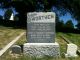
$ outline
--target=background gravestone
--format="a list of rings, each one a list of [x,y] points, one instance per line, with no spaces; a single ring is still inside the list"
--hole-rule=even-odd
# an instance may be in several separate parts
[[[27,39],[29,43],[51,43],[55,42],[55,14],[50,12],[46,13],[45,11],[44,13],[40,12],[39,13],[33,12],[35,13],[28,13],[27,16],[28,20],[27,18]]]
[[[77,57],[78,56],[77,53],[77,49],[78,49],[77,45],[76,45],[72,43],[68,44],[67,45],[67,54],[64,55],[67,57]]]
[[[21,53],[21,47],[17,45],[13,45],[11,48],[12,53],[19,54]]]

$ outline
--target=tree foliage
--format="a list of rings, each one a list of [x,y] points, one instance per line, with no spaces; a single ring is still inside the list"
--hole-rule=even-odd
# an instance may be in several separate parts
[[[35,11],[36,11],[36,6],[38,1],[44,4],[44,10],[46,11],[52,8],[53,6],[57,8],[57,10],[60,10],[60,12],[65,13],[66,12],[70,12],[74,18],[75,17],[78,21],[80,19],[79,15],[80,16],[79,12],[80,14],[80,0],[0,0],[0,4],[1,3],[3,8],[13,7],[17,10],[16,11],[22,14],[26,14],[24,13],[28,12],[32,11],[30,12]]]
[[[44,5],[44,11],[48,11],[52,8],[55,7],[57,12],[57,10],[60,12],[58,13],[63,15],[68,12],[73,16],[71,17],[75,18],[79,23],[80,19],[80,0],[0,0],[0,5],[1,3],[0,7],[3,8],[12,8],[10,7],[16,8],[14,9],[18,12],[19,16],[18,14],[19,19],[19,23],[23,25],[24,23],[25,25],[25,23],[27,19],[26,20],[27,17],[26,16],[27,12],[31,12],[36,11],[37,7],[38,7],[37,4],[39,2]]]
[[[62,31],[64,28],[64,24],[63,20],[59,20],[59,18],[60,17],[56,16],[56,31]]]
[[[56,19],[57,17],[56,22],[56,31],[61,32],[74,32],[74,29],[76,31],[74,28],[74,23],[73,25],[72,20],[68,20],[65,24],[63,20],[59,20],[59,18],[57,16]]]
[[[79,31],[80,29],[80,24],[79,22],[76,26]]]
[[[73,20],[68,20],[65,24],[65,28],[70,29],[74,29],[74,25],[72,21]]]
[[[4,19],[2,18],[4,17],[0,15],[0,20]]]
[[[4,19],[7,20],[9,20],[13,11],[11,9],[7,9],[4,15]]]

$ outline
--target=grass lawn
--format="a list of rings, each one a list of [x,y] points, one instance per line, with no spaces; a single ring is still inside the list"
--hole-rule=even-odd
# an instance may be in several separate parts
[[[9,51],[10,49],[7,50],[2,56],[1,58],[0,56],[0,60],[80,60],[80,57],[74,58],[64,58],[64,53],[66,53],[66,50],[67,44],[61,37],[60,39],[60,35],[63,35],[67,38],[72,42],[78,45],[79,47],[80,45],[80,34],[67,33],[67,34],[59,32],[57,33],[56,34],[56,41],[60,44],[60,48],[61,56],[60,58],[56,58],[48,57],[38,58],[27,56],[23,56],[25,55],[21,54],[17,56],[13,55],[15,56],[10,55]],[[0,48],[2,48],[12,40],[22,32],[26,30],[20,29],[14,29],[10,27],[4,27],[0,26]],[[26,34],[22,36],[15,44],[22,45],[23,44],[27,41],[26,38]]]
[[[57,34],[57,38],[61,38],[58,36],[62,35],[68,39],[68,40],[77,45],[78,45],[79,48],[80,46],[80,34],[68,33],[64,33],[58,32]]]
[[[0,48],[2,48],[10,42],[12,41],[10,40],[12,40],[16,37],[22,32],[26,30],[20,29],[14,29],[10,27],[6,27],[0,26]],[[22,39],[22,38],[21,37],[21,39]]]

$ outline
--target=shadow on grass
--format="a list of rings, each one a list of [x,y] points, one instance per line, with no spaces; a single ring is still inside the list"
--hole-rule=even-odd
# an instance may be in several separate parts
[[[26,21],[25,23],[18,21],[5,20],[0,20],[0,26],[9,27],[11,27],[15,29],[26,29]]]

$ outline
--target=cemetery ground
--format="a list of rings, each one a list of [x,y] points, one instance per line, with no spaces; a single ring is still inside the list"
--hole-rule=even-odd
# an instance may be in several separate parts
[[[20,33],[24,31],[23,29],[15,29],[11,27],[6,27],[0,26],[0,50],[2,48],[10,42],[12,42],[10,41],[17,37]]]
[[[12,54],[10,53],[10,49],[7,50],[0,58],[0,60],[80,60],[80,56],[79,56],[75,58],[71,57],[72,58],[65,58],[64,54],[66,53],[67,42],[63,40],[60,36],[61,35],[66,36],[64,37],[69,38],[67,39],[78,46],[79,49],[80,47],[80,34],[69,33],[65,33],[59,32],[57,33],[56,34],[56,40],[60,45],[60,50],[61,54],[60,52],[61,57],[55,58],[46,56],[42,58],[38,58],[32,57],[27,56],[27,57],[22,54],[24,53],[18,54]],[[27,31],[24,29],[14,29],[11,27],[6,27],[0,26],[0,50],[2,47],[3,49],[5,45],[6,45],[17,36],[22,32],[26,31],[25,32]],[[24,45],[22,44],[26,43],[27,39],[26,41],[26,34],[25,34],[14,44],[20,45]]]

